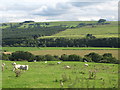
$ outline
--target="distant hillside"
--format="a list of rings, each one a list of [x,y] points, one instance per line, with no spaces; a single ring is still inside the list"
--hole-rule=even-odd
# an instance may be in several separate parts
[[[120,47],[119,44],[120,38],[118,38],[118,33],[119,35],[118,28],[118,22],[116,21],[107,22],[87,21],[75,21],[49,22],[40,22],[28,21],[24,21],[26,22],[16,23],[3,23],[1,28],[2,28],[2,44],[3,46],[20,47],[118,47],[116,48]]]
[[[5,23],[1,24],[2,32],[3,37],[1,38],[30,38],[36,36],[38,37],[49,36],[56,34],[67,29],[78,28],[77,26],[81,23],[89,24],[93,24],[97,22],[93,21],[68,21],[52,22],[32,22],[24,21],[26,22],[16,23]]]
[[[47,36],[41,37],[39,38],[56,38],[60,37],[69,38],[82,38],[86,36],[86,34],[91,34],[98,38],[102,38],[105,37],[103,38],[114,37],[118,37],[118,33],[119,35],[118,30],[118,23],[113,21],[114,22],[105,22],[108,24],[100,25],[86,25],[81,27],[68,29],[65,30],[55,34],[51,36]]]
[[[60,37],[62,37],[67,38],[65,37],[72,38],[79,38],[83,37],[87,34],[92,34],[96,37],[100,38],[101,37],[118,37],[118,22],[116,21],[107,22],[104,24],[98,24],[97,26],[97,21],[62,21],[58,22],[29,22],[13,23],[3,23],[1,28],[2,28],[2,32],[3,38],[28,38],[36,36],[36,37],[45,38]]]

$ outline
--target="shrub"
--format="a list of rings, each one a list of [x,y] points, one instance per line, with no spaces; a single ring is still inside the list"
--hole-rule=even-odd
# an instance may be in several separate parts
[[[102,56],[96,53],[92,52],[93,53],[90,53],[84,56],[87,57],[91,58],[91,60],[95,62],[99,62],[102,58]]]
[[[83,60],[84,63],[84,60],[88,62],[92,62],[92,59],[89,57],[84,57]]]
[[[46,55],[45,56],[45,60],[48,61],[56,61],[57,59],[53,56],[48,54]]]
[[[9,55],[7,55],[3,53],[2,54],[2,60],[9,60]]]
[[[45,56],[40,55],[36,55],[35,58],[36,61],[45,61]]]
[[[68,57],[68,61],[81,61],[83,59],[78,55],[72,54],[74,55],[69,55]]]
[[[68,55],[64,54],[62,56],[61,54],[60,60],[67,61],[68,59]]]
[[[34,59],[34,55],[29,52],[19,51],[15,51],[17,52],[13,52],[10,58],[10,60],[15,61],[21,61],[25,60],[29,61]]]
[[[101,62],[114,63],[119,63],[119,59],[118,61],[115,57],[113,57],[111,53],[107,53],[103,54],[103,60],[99,61]]]

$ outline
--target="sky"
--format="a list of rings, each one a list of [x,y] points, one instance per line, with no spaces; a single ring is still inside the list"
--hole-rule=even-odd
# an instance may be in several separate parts
[[[32,20],[36,22],[43,22],[60,21],[96,21],[102,18],[107,20],[108,21],[117,21],[118,19],[118,4],[119,0],[1,0],[0,3],[0,23],[9,22],[22,22],[28,20]]]

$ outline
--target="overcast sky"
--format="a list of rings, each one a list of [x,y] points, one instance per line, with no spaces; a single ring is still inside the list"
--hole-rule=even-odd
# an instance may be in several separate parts
[[[91,21],[98,20],[101,18],[103,18],[109,21],[117,21],[118,19],[118,1],[120,0],[1,0],[0,3],[0,23],[5,22],[22,22],[26,20],[33,20],[37,22],[41,22],[56,21]]]

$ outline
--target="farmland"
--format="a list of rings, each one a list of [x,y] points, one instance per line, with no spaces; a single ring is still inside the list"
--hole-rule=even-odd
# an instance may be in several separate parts
[[[102,37],[106,38],[113,37],[118,37],[118,32],[119,34],[118,29],[118,23],[116,22],[108,22],[112,24],[108,25],[102,25],[88,26],[81,27],[79,28],[67,29],[64,31],[62,31],[53,35],[49,36],[39,37],[42,38],[56,38],[60,37],[69,38],[84,38],[86,34],[91,33],[89,34],[93,34],[95,37],[100,38],[104,38]],[[89,23],[91,22],[86,22]],[[92,21],[91,23],[93,23]]]
[[[101,55],[105,53],[112,53],[114,57],[118,58],[116,59],[120,58],[118,54],[118,48],[99,48],[95,47],[97,48],[93,47],[38,47],[40,48],[36,47],[4,47],[2,48],[3,52],[4,50],[9,53],[9,52],[12,53],[10,52],[21,51],[28,51],[35,55],[47,55],[45,54],[58,55],[59,56],[63,54],[69,54],[67,55],[74,54],[78,55],[83,56],[91,52],[95,52],[101,54]]]
[[[99,54],[102,55],[105,53],[110,53],[115,57],[118,59],[120,58],[118,54],[119,47],[118,40],[118,23],[116,22],[106,22],[111,24],[102,25],[104,24],[102,24],[98,25],[96,21],[85,22],[77,21],[71,21],[69,22],[41,22],[25,23],[6,23],[4,26],[0,27],[1,28],[3,29],[3,44],[5,47],[0,48],[4,53],[9,54],[16,51],[27,51],[35,55],[47,55],[47,54],[60,56],[63,54],[71,55],[72,54],[80,55],[82,57],[87,54],[94,52]],[[29,70],[24,72],[23,70],[20,77],[15,77],[15,73],[12,70],[13,66],[11,65],[12,61],[3,61],[3,63],[6,63],[5,69],[2,74],[3,75],[2,80],[2,87],[5,88],[61,88],[60,84],[60,80],[64,81],[63,84],[64,82],[63,88],[117,88],[118,86],[118,64],[98,63],[90,62],[86,62],[90,65],[87,67],[84,66],[85,62],[71,61],[72,62],[66,61],[62,61],[62,64],[58,65],[57,66],[57,61],[48,61],[48,63],[44,63],[43,61],[35,62],[20,61],[16,61],[16,63],[21,64],[25,64],[29,65]],[[91,34],[96,37],[94,38],[86,38],[86,34]],[[68,65],[72,68],[68,69],[63,68],[67,65]],[[86,23],[85,27],[84,25],[79,27],[80,22],[81,23]],[[95,75],[92,76],[91,73]],[[88,24],[93,24],[91,25],[87,25]],[[60,45],[61,47],[58,46]]]
[[[1,44],[5,47],[9,46],[12,47],[51,47],[115,47],[115,48],[119,47],[119,42],[118,42],[120,39],[118,36],[119,36],[118,27],[118,22],[116,21],[107,21],[103,23],[99,23],[96,21],[63,21],[61,22],[33,22],[27,23],[23,22],[19,23],[3,23],[2,26],[2,40],[3,44]],[[112,43],[113,42],[115,43]]]
[[[93,34],[95,37],[100,38],[104,38],[102,37],[106,38],[113,37],[118,37],[118,22],[116,21],[108,21],[105,23],[111,23],[107,25],[97,25],[97,21],[62,21],[60,22],[41,22],[25,23],[6,23],[1,27],[3,32],[2,32],[3,34],[3,38],[18,37],[31,37],[33,35],[40,35],[39,39],[40,38],[51,38],[56,37],[56,38],[60,37],[69,38],[84,38],[86,34],[91,33],[89,34]],[[80,27],[77,27],[77,26],[82,23],[86,24],[84,27],[84,25]],[[92,25],[86,25],[88,24],[94,24]],[[58,28],[60,29],[56,29],[56,27]],[[20,35],[21,33],[22,35],[22,36]],[[70,28],[73,27],[75,28]],[[41,36],[42,35],[44,36]]]
[[[40,62],[21,62],[19,61],[15,63],[21,64],[25,64],[29,65],[29,70],[24,72],[23,70],[20,77],[15,77],[15,73],[12,71],[13,67],[12,64],[11,66],[12,61],[2,61],[7,64],[6,65],[5,69],[2,74],[2,87],[5,88],[61,88],[60,84],[60,80],[63,80],[63,88],[117,88],[118,86],[118,65],[116,64],[111,64],[93,63],[87,63],[90,65],[87,67],[84,66],[84,62],[62,62],[62,64],[58,65],[56,61],[49,61],[48,63]],[[95,71],[95,77],[90,78],[90,71]],[[64,67],[65,65],[68,65],[72,68],[70,69],[65,69]]]
[[[58,33],[51,36],[45,36],[40,38],[53,38],[57,37],[57,38],[59,37],[63,37],[66,38],[64,37],[69,38],[84,38],[86,34],[91,33],[89,34],[93,34],[95,37],[100,38],[104,38],[102,37],[106,38],[113,37],[118,37],[118,29],[117,25],[115,26],[110,26],[104,25],[106,26],[97,26],[93,28],[90,26],[88,28],[88,26],[80,28],[72,29],[68,29],[64,31]]]

